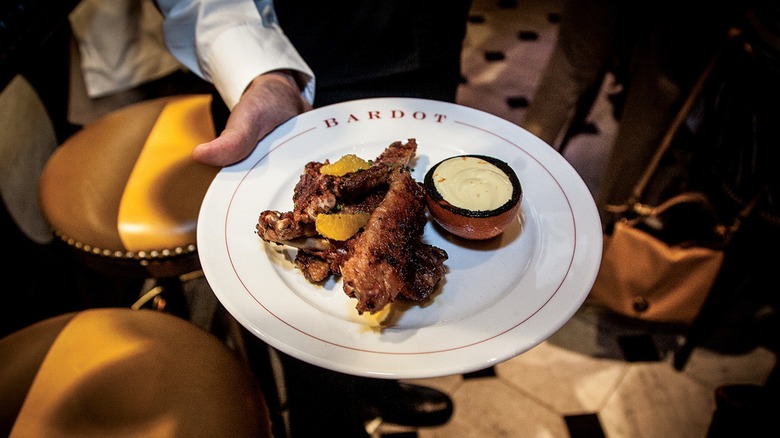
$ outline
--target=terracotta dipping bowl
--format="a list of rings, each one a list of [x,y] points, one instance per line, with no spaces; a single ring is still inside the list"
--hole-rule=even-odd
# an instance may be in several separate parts
[[[443,228],[454,235],[471,240],[486,240],[497,236],[503,232],[512,221],[516,220],[522,199],[522,187],[516,174],[508,164],[496,158],[482,155],[461,155],[443,160],[435,165],[426,173],[423,184],[426,190],[428,207],[432,217]],[[507,202],[496,208],[489,210],[471,210],[453,205],[444,198],[435,185],[434,176],[439,165],[449,160],[464,157],[470,157],[484,160],[500,169],[508,178],[512,188],[511,197]]]

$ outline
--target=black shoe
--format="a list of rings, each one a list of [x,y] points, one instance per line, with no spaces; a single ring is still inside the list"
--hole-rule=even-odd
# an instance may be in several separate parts
[[[385,381],[386,383],[377,388],[371,388],[364,393],[364,399],[361,405],[365,419],[381,418],[385,422],[405,426],[416,427],[437,426],[447,423],[453,414],[453,404],[448,395],[429,387],[393,381]]]

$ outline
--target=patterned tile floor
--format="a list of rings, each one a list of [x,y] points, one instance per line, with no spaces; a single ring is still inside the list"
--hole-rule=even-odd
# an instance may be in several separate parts
[[[586,302],[570,321],[549,339],[526,353],[479,373],[413,381],[435,387],[450,394],[455,404],[455,414],[445,426],[413,430],[379,422],[369,425],[374,437],[388,436],[451,437],[660,437],[701,437],[706,435],[715,409],[715,388],[728,384],[763,384],[777,360],[774,353],[762,347],[752,348],[742,354],[725,354],[703,348],[695,349],[683,371],[677,371],[672,364],[673,353],[685,339],[682,328],[644,324],[610,315]],[[519,124],[557,35],[557,26],[562,0],[474,0],[463,56],[463,82],[458,103],[483,110]],[[609,103],[602,93],[589,117],[597,133],[579,135],[568,145],[564,155],[592,191],[598,186],[600,173],[616,126]]]

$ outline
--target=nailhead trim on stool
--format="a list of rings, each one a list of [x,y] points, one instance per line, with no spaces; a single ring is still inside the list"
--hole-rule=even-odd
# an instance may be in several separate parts
[[[126,251],[103,249],[85,244],[55,230],[55,235],[70,246],[90,254],[106,257],[121,259],[138,260],[148,260],[159,259],[183,255],[196,252],[197,248],[195,244],[191,244],[184,247],[180,246],[173,248],[168,248],[134,252],[135,251]]]

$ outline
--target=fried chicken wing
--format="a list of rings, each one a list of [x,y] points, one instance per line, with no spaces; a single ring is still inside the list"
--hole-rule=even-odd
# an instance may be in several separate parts
[[[418,246],[426,220],[424,213],[424,192],[421,186],[413,180],[408,170],[396,171],[390,176],[389,189],[383,201],[373,212],[362,233],[357,236],[352,252],[341,268],[345,292],[350,296],[358,299],[357,309],[360,314],[366,311],[373,313],[380,310],[395,299],[405,289],[409,289],[409,279],[414,277],[407,274],[416,267],[409,265]]]
[[[265,211],[260,214],[256,228],[259,237],[268,242],[295,246],[299,249],[294,263],[309,282],[320,282],[332,275],[342,275],[345,294],[358,300],[356,308],[359,313],[375,313],[399,298],[418,301],[428,298],[445,274],[444,264],[448,256],[444,250],[421,242],[426,219],[424,188],[412,178],[408,166],[416,152],[417,144],[414,138],[405,143],[395,141],[379,155],[369,168],[341,176],[323,175],[318,171],[325,163],[309,162],[293,192],[294,209],[289,212]],[[337,209],[341,212],[368,212],[372,214],[361,231],[345,241],[334,241],[317,235],[315,223],[318,214],[331,212]]]

